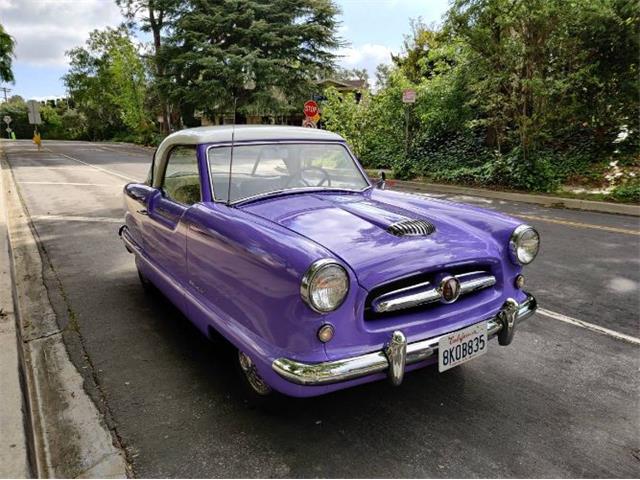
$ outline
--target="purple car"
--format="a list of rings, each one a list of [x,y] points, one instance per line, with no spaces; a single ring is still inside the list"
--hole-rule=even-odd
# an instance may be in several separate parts
[[[397,386],[408,371],[436,363],[441,372],[486,353],[492,336],[502,345],[510,344],[518,323],[535,313],[536,299],[523,290],[522,266],[534,261],[539,248],[539,236],[535,229],[507,216],[483,209],[384,189],[384,182],[373,186],[342,137],[326,131],[293,127],[257,126],[224,126],[187,129],[168,136],[157,149],[146,182],[127,184],[124,190],[126,214],[120,233],[128,252],[133,253],[142,285],[156,287],[207,336],[221,335],[237,349],[237,360],[242,379],[255,395],[265,396],[275,391],[298,397],[314,396],[385,378]]]

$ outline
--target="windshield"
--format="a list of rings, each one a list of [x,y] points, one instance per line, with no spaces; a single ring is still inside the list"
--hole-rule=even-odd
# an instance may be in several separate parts
[[[213,147],[208,150],[208,159],[210,174],[215,200],[233,203],[254,197],[286,191],[313,190],[321,189],[362,190],[368,187],[368,183],[348,151],[343,145],[323,143],[297,143],[295,144],[272,144],[234,145],[233,150],[233,160],[231,168],[231,179],[229,183],[231,147]]]

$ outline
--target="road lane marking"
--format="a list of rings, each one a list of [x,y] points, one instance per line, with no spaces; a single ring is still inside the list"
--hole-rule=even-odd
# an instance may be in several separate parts
[[[559,224],[581,228],[588,228],[606,231],[640,236],[640,230],[635,230],[623,228],[605,226],[562,220],[553,218],[530,215],[514,214],[514,216],[521,218],[539,221],[543,222]]]
[[[30,181],[20,181],[19,184],[40,185],[59,185],[82,186],[87,186],[110,187],[117,187],[113,184],[106,184],[88,183],[66,182],[52,182]]]
[[[96,216],[92,217],[88,216],[80,216],[58,215],[32,215],[31,219],[35,221],[40,220],[50,220],[68,222],[78,222],[101,223],[99,222],[108,223],[123,223],[125,219],[114,217],[104,217]]]
[[[580,320],[561,314],[544,309],[538,307],[537,313],[547,317],[580,327],[602,334],[621,340],[637,345],[640,345],[640,338],[625,334],[597,325]]]
[[[130,181],[137,181],[137,179],[132,178],[109,169],[106,169],[83,161],[63,153],[55,152],[48,149],[46,150],[54,154],[59,155],[77,162],[90,167],[98,170],[124,179]]]
[[[146,155],[138,152],[134,152],[130,150],[126,149],[129,147],[124,146],[119,149],[116,147],[107,146],[103,145],[99,145],[97,146],[98,150],[99,150],[112,152],[120,154],[125,153],[132,156],[145,157],[149,158],[149,155]]]

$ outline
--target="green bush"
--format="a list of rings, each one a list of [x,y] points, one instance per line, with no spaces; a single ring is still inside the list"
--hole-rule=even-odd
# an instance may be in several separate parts
[[[635,180],[619,186],[615,188],[611,194],[612,198],[618,201],[625,202],[629,202],[640,203],[640,180]]]
[[[392,167],[397,178],[420,176],[436,181],[539,191],[554,191],[563,183],[602,187],[620,183],[613,196],[622,201],[637,198],[637,183],[623,183],[621,177],[637,170],[640,150],[638,61],[640,49],[637,27],[640,17],[639,2],[577,0],[573,2],[558,0],[515,2],[508,0],[464,0],[451,3],[442,27],[430,27],[418,21],[411,22],[412,31],[405,39],[403,52],[392,58],[394,66],[379,69],[378,90],[359,105],[344,101],[334,107],[330,128],[335,128],[354,144],[363,163],[369,168]],[[416,103],[411,106],[402,105],[402,91],[412,87],[417,93]],[[409,112],[410,147],[405,147],[405,112]]]

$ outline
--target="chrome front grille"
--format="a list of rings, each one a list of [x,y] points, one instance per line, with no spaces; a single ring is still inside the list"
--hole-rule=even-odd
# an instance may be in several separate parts
[[[467,295],[473,292],[491,287],[496,284],[496,277],[488,270],[477,270],[469,272],[460,272],[444,277],[436,275],[426,281],[422,280],[407,286],[406,282],[401,286],[394,288],[392,284],[387,288],[383,287],[374,290],[368,300],[366,309],[369,313],[369,318],[407,311],[435,303],[451,303],[444,300],[440,284],[441,278],[448,278],[453,277],[459,281],[459,297]]]
[[[427,220],[404,220],[392,224],[387,227],[387,232],[399,237],[404,236],[426,236],[432,234],[435,230],[435,226]]]

